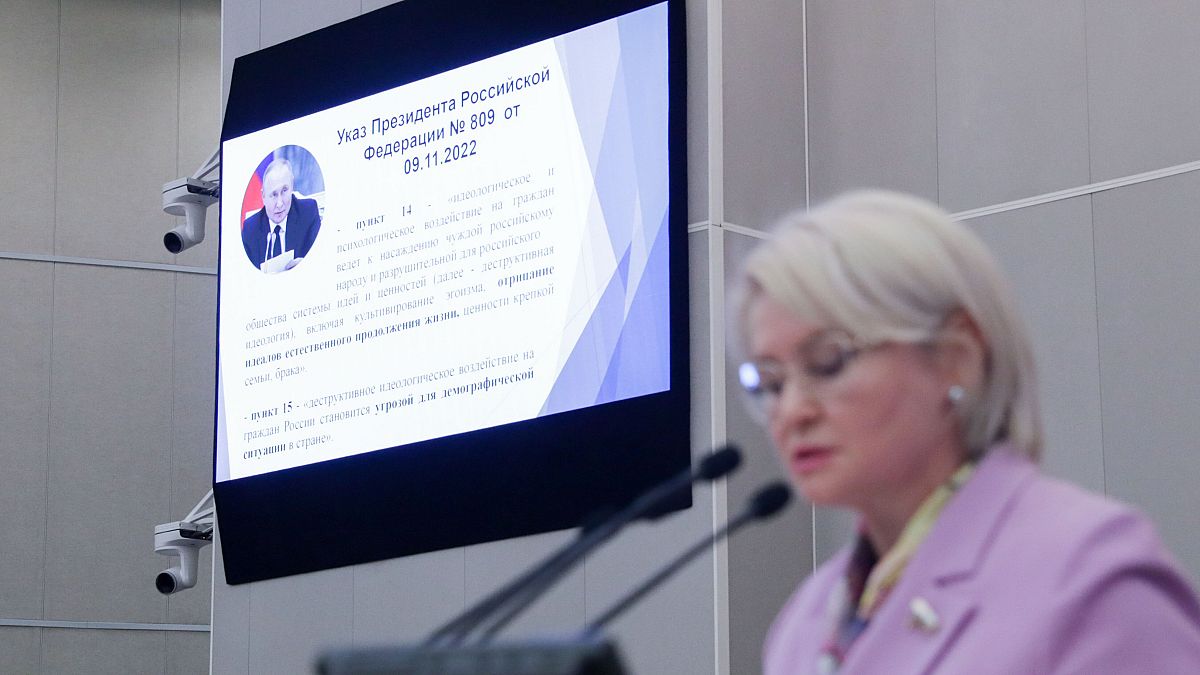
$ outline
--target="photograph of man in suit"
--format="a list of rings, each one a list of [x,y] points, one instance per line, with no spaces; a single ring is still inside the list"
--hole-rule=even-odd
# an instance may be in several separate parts
[[[263,174],[262,191],[263,208],[245,219],[242,229],[243,245],[251,262],[261,269],[265,262],[288,251],[292,252],[293,258],[287,269],[291,268],[306,255],[314,242],[320,227],[320,216],[316,200],[296,197],[293,193],[294,175],[290,164],[286,159],[276,158],[269,164]]]

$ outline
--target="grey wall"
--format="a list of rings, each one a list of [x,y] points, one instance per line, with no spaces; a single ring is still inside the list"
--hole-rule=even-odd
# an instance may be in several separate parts
[[[194,170],[216,144],[219,119],[219,4],[210,0],[135,2],[131,0],[3,0],[0,4],[0,324],[0,650],[1,673],[206,673],[209,649],[209,562],[202,563],[200,588],[168,600],[154,591],[153,578],[168,562],[153,553],[153,525],[182,517],[208,488],[211,445],[212,322],[215,276],[180,273],[176,268],[214,265],[216,241],[174,258],[164,251],[160,236],[175,223],[159,209],[161,183]]]

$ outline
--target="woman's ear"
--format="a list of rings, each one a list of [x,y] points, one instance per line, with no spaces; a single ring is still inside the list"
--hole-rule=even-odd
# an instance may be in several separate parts
[[[990,348],[981,330],[975,320],[965,310],[960,308],[950,313],[943,322],[936,340],[937,365],[948,387],[956,385],[963,387],[968,398],[975,398],[980,392],[985,380],[990,356]]]

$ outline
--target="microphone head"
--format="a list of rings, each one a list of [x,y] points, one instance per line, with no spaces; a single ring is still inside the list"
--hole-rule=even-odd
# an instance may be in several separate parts
[[[772,517],[784,508],[790,501],[792,492],[789,486],[781,482],[774,482],[764,487],[752,496],[747,507],[747,512],[757,519],[766,519]]]
[[[741,452],[738,448],[732,445],[727,445],[704,458],[700,462],[696,472],[697,480],[712,481],[733,472],[740,465],[742,457]]]

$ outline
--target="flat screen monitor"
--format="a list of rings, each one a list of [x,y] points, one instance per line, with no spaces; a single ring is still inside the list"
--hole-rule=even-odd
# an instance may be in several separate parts
[[[222,133],[214,486],[227,582],[240,583],[576,526],[596,512],[619,504],[689,464],[683,1],[506,2],[409,0],[236,59]]]

